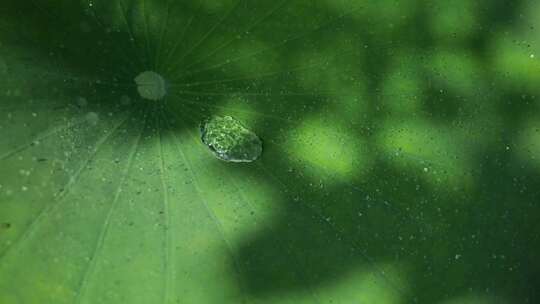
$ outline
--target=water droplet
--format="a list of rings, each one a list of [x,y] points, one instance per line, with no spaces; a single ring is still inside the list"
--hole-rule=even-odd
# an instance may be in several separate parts
[[[134,80],[137,85],[137,90],[142,98],[155,101],[162,99],[166,94],[166,84],[164,78],[159,74],[155,72],[151,71],[145,71],[137,76]]]
[[[255,133],[243,126],[240,122],[229,116],[222,117],[216,116],[203,122],[201,129],[202,139],[203,143],[207,145],[216,157],[222,160],[230,162],[252,162],[259,158],[262,152],[262,141]]]

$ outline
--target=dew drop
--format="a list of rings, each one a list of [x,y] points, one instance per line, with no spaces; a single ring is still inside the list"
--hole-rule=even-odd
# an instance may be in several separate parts
[[[262,141],[256,134],[242,125],[241,123],[230,116],[219,117],[215,116],[201,123],[201,138],[203,143],[208,146],[215,156],[219,159],[229,162],[252,162],[259,158],[262,153]]]

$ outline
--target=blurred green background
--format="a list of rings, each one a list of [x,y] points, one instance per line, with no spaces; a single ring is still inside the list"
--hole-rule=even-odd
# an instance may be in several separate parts
[[[53,303],[439,303],[443,304],[540,303],[540,104],[537,98],[540,81],[540,2],[529,0],[356,1],[350,0],[282,1],[210,0],[2,0],[0,14],[0,304]],[[199,123],[212,115],[231,115],[260,136],[265,146],[261,159],[247,165],[218,161],[200,140]],[[158,102],[140,99],[133,78],[145,71],[156,71],[167,81],[167,96]]]

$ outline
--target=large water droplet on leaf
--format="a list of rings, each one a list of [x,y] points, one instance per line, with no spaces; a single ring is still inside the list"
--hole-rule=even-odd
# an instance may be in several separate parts
[[[155,72],[151,71],[145,71],[137,76],[135,79],[137,85],[137,89],[141,97],[145,99],[156,101],[162,99],[166,94],[166,84],[164,78],[159,74]]]
[[[204,121],[201,127],[202,139],[203,143],[207,145],[216,157],[222,160],[230,162],[251,162],[259,158],[262,152],[262,141],[255,133],[243,126],[240,122],[229,116],[221,117],[216,116]]]

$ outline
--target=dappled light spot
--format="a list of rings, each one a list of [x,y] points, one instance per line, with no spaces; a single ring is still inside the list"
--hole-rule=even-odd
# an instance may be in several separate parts
[[[299,128],[290,131],[283,147],[297,159],[307,164],[305,170],[318,180],[321,176],[325,177],[329,175],[338,177],[340,179],[348,179],[358,174],[366,173],[371,165],[371,155],[366,147],[367,143],[361,138],[347,132],[351,131],[336,123],[330,123],[320,119],[310,118],[302,122]]]
[[[381,93],[384,107],[388,108],[393,113],[409,113],[415,115],[421,109],[424,96],[423,88],[424,84],[421,75],[418,74],[419,65],[416,61],[413,56],[403,55],[405,56],[397,56],[403,61],[396,62],[387,74],[385,79],[382,83]]]
[[[451,90],[451,93],[464,97],[471,97],[478,88],[482,88],[483,71],[479,67],[477,62],[473,54],[453,49],[440,51],[435,53],[427,63],[426,68],[429,72],[431,76],[437,83],[441,94],[445,94],[444,90]]]
[[[469,38],[479,30],[480,30],[478,22],[478,8],[481,4],[476,1],[470,0],[457,0],[455,1],[437,1],[428,4],[428,12],[430,29],[437,38],[446,40],[446,43],[450,44],[463,43],[465,39]]]
[[[377,136],[377,142],[385,159],[389,161],[395,166],[404,170],[413,170],[412,175],[419,176],[429,184],[436,186],[443,186],[450,191],[456,191],[471,186],[472,182],[469,169],[471,156],[466,149],[462,139],[451,128],[436,126],[420,119],[405,121],[388,121],[385,127]]]
[[[499,31],[492,41],[490,46],[494,51],[490,53],[490,58],[492,62],[492,68],[496,72],[497,80],[504,84],[508,85],[516,90],[521,90],[525,89],[531,92],[539,92],[540,74],[540,46],[537,42],[537,38],[540,34],[540,26],[532,27],[528,24],[521,24],[510,32],[506,31]],[[534,19],[540,18],[540,8],[535,8],[528,12],[537,14]],[[536,1],[536,6],[540,6]]]
[[[378,263],[374,265],[367,265],[353,269],[349,273],[321,291],[321,298],[331,300],[337,303],[364,303],[397,304],[404,303],[403,298],[408,289],[402,267],[398,264],[392,264]]]

